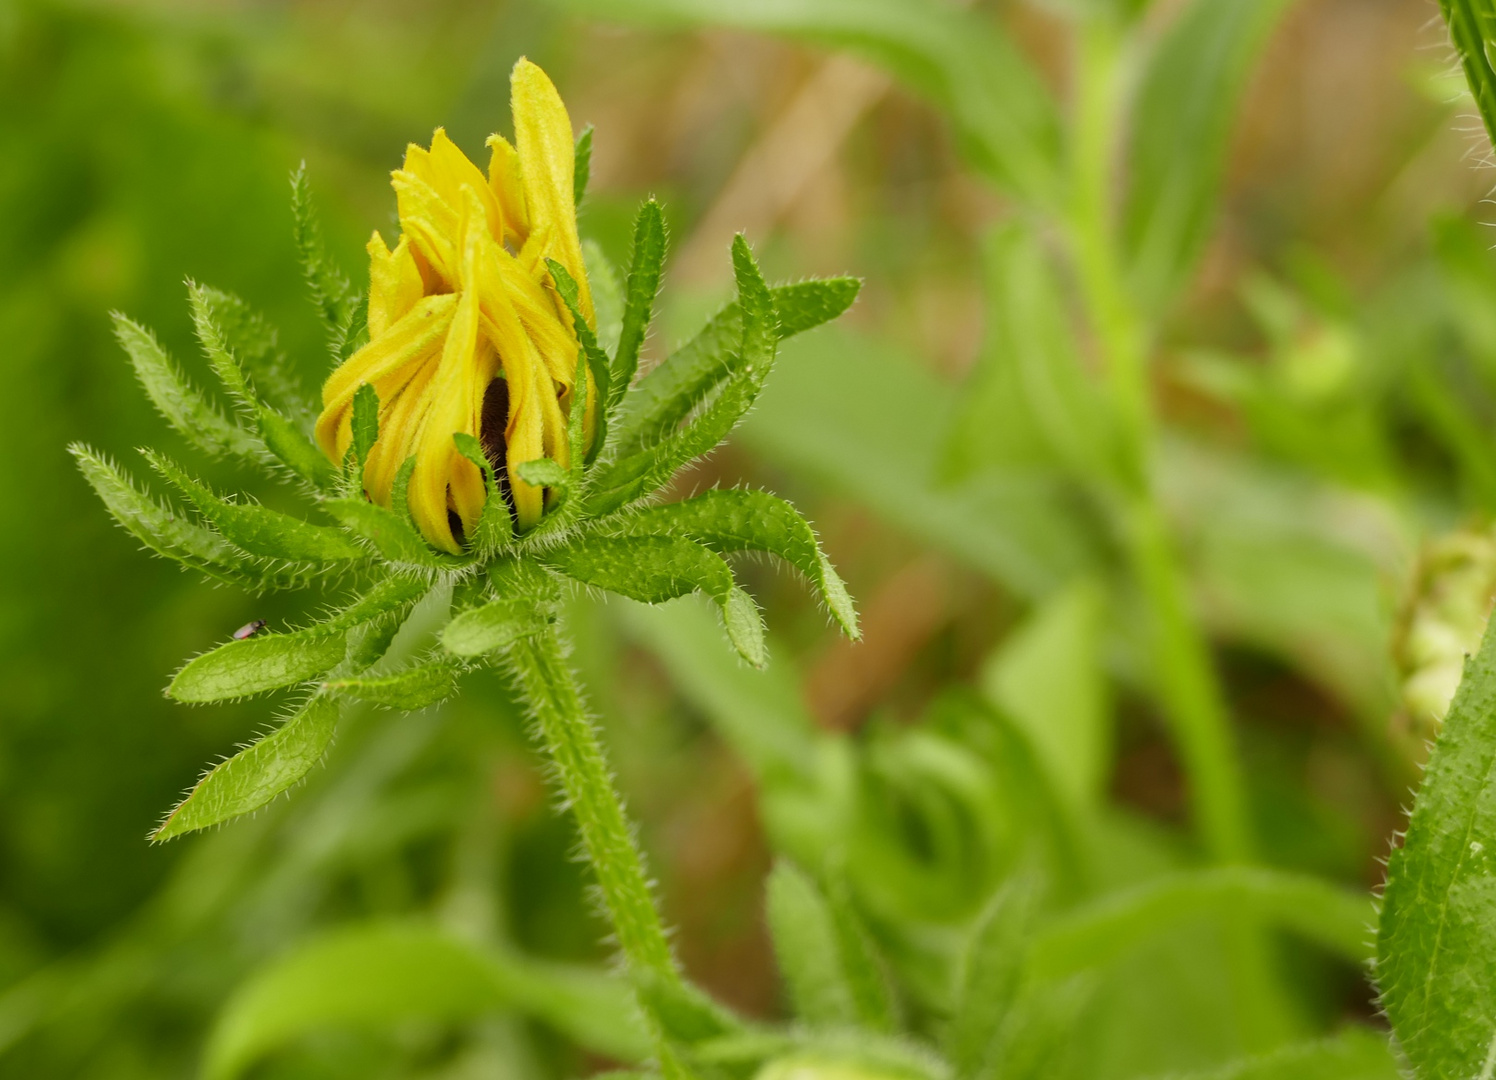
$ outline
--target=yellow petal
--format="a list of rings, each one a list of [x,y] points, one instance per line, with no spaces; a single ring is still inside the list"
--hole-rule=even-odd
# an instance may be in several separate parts
[[[408,238],[402,236],[393,253],[387,248],[381,236],[376,230],[367,245],[370,261],[370,290],[367,323],[371,340],[379,337],[416,305],[423,293],[423,283],[419,270],[410,252]]]
[[[376,383],[423,359],[434,347],[452,321],[455,298],[449,295],[426,297],[377,339],[364,346],[335,370],[323,386],[323,411],[317,422],[315,432],[319,446],[335,461],[342,461],[338,445],[338,430],[357,390],[362,383]]]
[[[489,184],[501,209],[506,235],[497,238],[502,242],[508,240],[518,247],[524,244],[529,235],[530,225],[518,155],[512,145],[499,134],[488,137],[487,144],[491,151],[489,170]]]
[[[489,234],[502,243],[504,222],[500,203],[485,176],[450,139],[441,127],[434,132],[430,156],[434,176],[433,185],[446,201],[455,208],[462,207],[465,191],[471,191],[476,195],[482,207]]]
[[[412,245],[437,274],[443,287],[449,289],[455,286],[457,253],[455,244],[459,223],[457,210],[447,203],[431,183],[414,172],[396,169],[391,175],[402,229]]]
[[[595,318],[577,231],[574,195],[574,138],[568,113],[554,85],[539,67],[523,58],[516,64],[511,77],[511,101],[520,167],[532,231],[549,233],[549,250],[545,254],[561,263],[579,284],[580,308],[590,324]]]

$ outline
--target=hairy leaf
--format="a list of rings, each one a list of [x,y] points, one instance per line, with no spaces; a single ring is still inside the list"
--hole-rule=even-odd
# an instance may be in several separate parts
[[[513,522],[508,505],[492,465],[484,453],[480,442],[470,434],[459,432],[454,434],[454,442],[459,452],[482,472],[487,493],[484,506],[470,542],[476,554],[481,558],[486,559],[508,544],[513,536]],[[413,455],[402,467],[392,498],[393,506],[409,508],[407,495],[409,479],[415,460]]]
[[[319,761],[333,738],[340,707],[330,699],[318,697],[296,712],[275,731],[215,767],[193,789],[151,837],[156,843],[182,834],[221,823],[261,807],[301,779]]]
[[[323,685],[330,690],[389,708],[406,711],[417,711],[438,703],[452,696],[456,689],[456,681],[462,670],[461,666],[448,661],[439,660],[416,665],[386,674],[356,676],[331,680]]]
[[[625,396],[637,370],[640,351],[652,320],[654,301],[659,288],[667,242],[663,213],[659,203],[651,198],[640,209],[635,222],[632,257],[626,287],[626,299],[620,334],[610,377],[611,390],[608,403],[610,409]]]
[[[767,881],[766,912],[778,964],[799,1020],[811,1025],[825,1027],[852,1027],[860,1021],[857,996],[845,969],[831,908],[812,880],[788,861],[778,861]]]
[[[322,508],[345,528],[366,540],[389,562],[427,568],[447,569],[462,566],[466,560],[435,551],[427,545],[412,525],[393,511],[361,499],[335,499],[322,502]]]
[[[359,292],[332,262],[327,253],[312,200],[306,167],[304,161],[291,176],[294,239],[304,276],[314,304],[326,328],[335,358],[340,359],[351,340],[360,302]]]
[[[1419,1076],[1435,1080],[1490,1076],[1496,1059],[1496,625],[1489,625],[1477,656],[1466,660],[1464,675],[1431,754],[1402,846],[1392,854],[1382,903],[1376,971],[1383,1005],[1399,1042]]]
[[[251,460],[259,460],[260,448],[254,436],[227,418],[194,387],[178,369],[151,332],[119,313],[113,316],[116,337],[129,356],[137,376],[151,401],[166,420],[196,447],[215,456],[230,455]]]
[[[309,629],[288,633],[263,633],[247,639],[231,641],[191,660],[175,675],[167,690],[169,696],[184,703],[203,703],[233,699],[293,685],[318,677],[342,662],[346,653],[346,633],[315,625]]]
[[[379,436],[379,401],[377,391],[370,383],[362,383],[353,396],[351,422],[352,437],[351,448],[353,457],[361,469],[368,461],[369,455]]]
[[[564,267],[553,259],[546,259],[558,294],[564,302],[573,321],[573,326],[581,352],[581,357],[590,371],[591,380],[596,389],[600,406],[605,406],[610,399],[609,381],[610,377],[610,361],[600,346],[592,329],[581,311],[578,286]],[[599,407],[595,415],[594,449],[600,448],[606,437],[607,416],[605,407]]]
[[[204,1066],[206,1080],[228,1080],[241,1075],[263,1055],[301,1035],[327,1027],[354,1025],[386,1029],[407,1018],[455,1023],[513,1009],[541,1020],[594,1052],[622,1061],[641,1061],[649,1052],[648,1038],[625,983],[600,971],[533,960],[479,946],[436,925],[391,922],[346,927],[306,942],[255,973],[229,1000],[209,1037]]]
[[[526,598],[503,598],[458,614],[442,629],[441,638],[442,646],[455,655],[465,657],[477,657],[506,648],[520,638],[543,629],[546,624],[533,601]]]
[[[1247,77],[1269,33],[1290,0],[1194,0],[1170,28],[1149,64],[1134,115],[1129,161],[1132,173],[1122,216],[1122,234],[1134,289],[1145,304],[1156,307],[1168,301],[1182,284],[1208,238],[1213,221],[1234,113]]]
[[[844,633],[854,640],[860,637],[855,608],[845,586],[820,548],[811,526],[788,502],[765,492],[746,490],[716,490],[679,503],[648,507],[620,523],[620,530],[629,535],[682,535],[721,553],[750,550],[772,553],[796,568],[814,585]]]
[[[242,587],[253,592],[294,585],[299,579],[294,575],[272,572],[229,543],[219,534],[178,517],[137,488],[125,473],[98,453],[83,445],[74,443],[69,448],[84,476],[115,519],[129,532],[153,551],[225,583]]]
[[[1493,45],[1496,41],[1496,9],[1491,0],[1440,0],[1440,5],[1469,87],[1478,107],[1489,138],[1496,143],[1496,72],[1492,59]]]
[[[627,456],[653,445],[670,433],[717,386],[736,372],[737,357],[729,355],[742,338],[742,310],[735,302],[722,310],[690,341],[643,378],[633,392],[624,398],[614,438],[620,456]],[[845,277],[810,281],[774,288],[770,293],[780,320],[781,340],[831,321],[849,308],[860,291],[861,282],[855,278]]]
[[[760,668],[767,660],[762,623],[755,602],[735,584],[731,571],[719,556],[700,545],[684,538],[651,536],[634,538],[588,537],[538,554],[537,559],[573,580],[648,603],[659,603],[699,590],[719,605],[728,635],[743,658]]]
[[[573,182],[574,206],[580,208],[585,196],[590,178],[590,168],[594,134],[593,125],[587,124],[576,139],[574,150]]]
[[[268,404],[286,416],[302,423],[309,423],[317,411],[314,399],[309,395],[285,353],[279,346],[277,332],[263,316],[234,294],[211,288],[202,288],[200,294],[213,321],[220,330],[223,342],[241,362],[252,383]]]
[[[233,544],[251,554],[290,561],[319,562],[365,559],[366,553],[335,528],[316,525],[253,503],[235,504],[222,499],[201,483],[192,479],[170,460],[153,451],[144,451],[146,458],[158,472],[180,490],[213,525]]]

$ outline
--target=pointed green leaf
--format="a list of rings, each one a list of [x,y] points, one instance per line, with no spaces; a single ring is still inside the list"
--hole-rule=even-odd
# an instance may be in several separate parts
[[[1018,999],[1023,980],[1038,898],[1036,884],[1030,876],[1016,875],[1001,886],[976,921],[959,958],[953,1016],[946,1038],[947,1054],[962,1076],[991,1076],[1003,1041],[1010,1033],[1010,1016]]]
[[[337,473],[332,463],[302,430],[291,420],[270,408],[260,409],[258,431],[267,449],[297,477],[319,489],[328,489],[335,482]]]
[[[537,553],[536,560],[575,580],[647,603],[660,603],[698,590],[718,603],[728,634],[741,655],[753,665],[762,667],[767,659],[761,618],[753,599],[736,586],[730,569],[721,558],[704,547],[684,538],[648,536],[635,538],[589,537]]]
[[[265,318],[234,294],[211,288],[202,288],[200,294],[208,312],[221,333],[222,342],[239,360],[254,387],[275,410],[299,422],[309,424],[318,410],[316,404],[278,343],[278,334]]]
[[[679,503],[647,507],[619,523],[619,530],[628,535],[678,535],[688,537],[719,553],[749,550],[768,552],[780,557],[800,572],[816,587],[842,630],[854,641],[860,637],[855,608],[843,583],[821,550],[811,526],[788,502],[765,492],[746,490],[716,490]]]
[[[506,648],[522,637],[535,633],[544,628],[546,623],[531,600],[520,598],[503,598],[455,615],[440,634],[443,647],[456,656],[477,657]]]
[[[626,304],[612,370],[608,405],[610,409],[626,394],[637,370],[640,351],[652,320],[654,301],[659,288],[667,242],[663,212],[658,202],[651,198],[641,207],[636,219],[631,262],[627,282]]]
[[[151,836],[156,843],[185,833],[213,826],[258,809],[302,779],[323,756],[335,732],[340,707],[333,700],[317,697],[292,715],[278,729],[211,770]]]
[[[1260,50],[1289,0],[1193,0],[1159,43],[1144,78],[1131,126],[1132,142],[1128,156],[1131,176],[1122,215],[1122,236],[1133,285],[1144,304],[1154,308],[1168,301],[1183,283],[1210,235],[1236,106]]]
[[[541,458],[519,463],[516,467],[516,472],[522,480],[534,486],[550,488],[565,492],[570,482],[570,474],[566,468],[550,458]]]
[[[768,879],[766,909],[775,955],[798,1020],[817,1027],[853,1027],[859,1020],[856,997],[845,972],[830,908],[811,878],[783,859],[777,862]]]
[[[480,559],[487,559],[508,544],[513,539],[513,519],[491,462],[487,458],[478,439],[466,433],[454,433],[454,441],[458,451],[482,472],[487,493],[483,510],[471,541],[471,546]],[[402,467],[397,477],[392,498],[393,506],[408,510],[408,483],[416,461],[413,455]]]
[[[363,383],[357,389],[353,397],[351,423],[353,456],[361,467],[368,462],[369,455],[379,436],[379,400],[376,390],[371,384]]]
[[[574,206],[579,209],[584,201],[590,177],[590,169],[594,132],[593,126],[588,123],[577,137],[574,150]]]
[[[595,241],[583,240],[582,248],[597,320],[597,338],[604,351],[613,354],[619,341],[624,304],[624,288],[616,269]]]
[[[382,922],[343,927],[298,945],[250,976],[229,999],[209,1036],[203,1069],[205,1080],[230,1080],[245,1075],[264,1054],[318,1029],[353,1025],[389,1030],[410,1019],[449,1023],[469,1021],[514,1009],[541,1020],[593,1052],[618,1061],[642,1061],[651,1050],[626,983],[599,970],[534,960],[477,945],[463,936],[430,924]]]
[[[448,569],[463,566],[467,560],[435,551],[427,545],[413,526],[392,511],[362,499],[331,499],[321,503],[322,509],[348,530],[368,541],[386,561],[427,568]]]
[[[191,660],[175,676],[167,690],[168,695],[182,702],[200,703],[241,697],[296,684],[322,675],[341,662],[347,652],[346,635],[353,627],[409,609],[429,588],[419,579],[392,576],[374,586],[342,611],[319,624],[291,633],[263,633],[247,639],[231,641]]]
[[[215,527],[234,545],[251,554],[290,561],[319,562],[365,559],[366,553],[335,528],[313,524],[253,503],[230,503],[184,473],[176,464],[155,451],[142,451],[145,457],[160,474],[178,488]]]
[[[645,1013],[656,1019],[670,1040],[689,1047],[708,1040],[748,1033],[747,1025],[730,1011],[695,986],[681,979],[667,978],[647,969],[641,969],[634,977],[635,986]]]
[[[733,365],[734,374],[691,424],[642,451],[616,462],[595,479],[596,491],[587,501],[594,514],[601,516],[651,493],[667,483],[680,468],[719,445],[748,411],[756,399],[772,367],[780,334],[779,318],[772,299],[745,239],[740,235],[735,238],[732,251],[738,294],[741,330]]]
[[[304,161],[291,176],[294,239],[304,275],[314,304],[326,328],[335,358],[341,359],[352,339],[361,301],[359,293],[340,270],[333,265],[326,251],[318,219],[312,201],[306,167]]]
[[[856,908],[845,882],[834,877],[827,889],[826,898],[842,966],[860,1024],[863,1029],[892,1035],[897,1031],[899,1017],[892,984],[886,964]]]
[[[319,626],[290,633],[263,633],[247,639],[231,641],[191,660],[175,675],[167,690],[169,696],[183,703],[204,703],[234,699],[298,684],[320,676],[342,662],[346,653],[346,633]]]
[[[405,711],[418,711],[443,701],[455,694],[457,677],[463,672],[461,666],[448,661],[435,661],[416,665],[386,674],[368,675],[335,679],[323,684],[329,690],[393,709]]]
[[[1489,0],[1440,0],[1440,8],[1449,27],[1451,40],[1459,57],[1468,85],[1480,111],[1489,139],[1496,143],[1496,69],[1493,65],[1492,55],[1496,48],[1496,10]]]
[[[75,443],[68,447],[83,474],[112,515],[123,527],[154,552],[181,563],[218,580],[255,592],[298,585],[303,577],[295,573],[273,570],[248,557],[217,533],[180,518],[140,491],[122,470],[84,445]]]
[[[578,287],[565,268],[554,260],[546,260],[556,287],[556,291],[566,305],[573,322],[573,328],[578,340],[582,357],[590,370],[591,378],[600,402],[605,403],[610,400],[610,361],[601,348],[592,329],[581,312]],[[599,408],[596,413],[593,447],[594,453],[589,455],[588,461],[602,445],[606,437],[607,420],[606,409]]]
[[[181,373],[151,332],[118,312],[113,317],[116,337],[129,356],[137,376],[151,401],[166,420],[196,447],[215,456],[230,455],[259,461],[260,449],[253,435],[222,415]]]
[[[1496,623],[1488,626],[1478,654],[1465,662],[1464,674],[1433,749],[1402,844],[1391,856],[1381,912],[1376,970],[1382,1004],[1401,1046],[1419,1077],[1438,1078],[1490,1077],[1496,1057]]]
[[[730,354],[742,337],[741,309],[735,302],[722,310],[689,342],[643,378],[624,399],[613,439],[621,456],[652,446],[671,432],[708,396],[711,390],[733,374],[738,358]],[[845,277],[803,282],[774,288],[770,294],[780,317],[780,337],[788,338],[830,321],[850,307],[862,286],[858,279]]]

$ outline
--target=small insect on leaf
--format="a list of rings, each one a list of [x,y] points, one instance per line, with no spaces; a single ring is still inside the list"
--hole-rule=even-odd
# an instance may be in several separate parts
[[[261,631],[266,627],[266,620],[262,619],[257,619],[246,624],[234,632],[232,636],[234,640],[245,640],[255,635]]]

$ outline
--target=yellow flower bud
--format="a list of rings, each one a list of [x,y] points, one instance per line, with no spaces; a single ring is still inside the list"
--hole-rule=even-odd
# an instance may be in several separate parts
[[[377,231],[370,241],[369,342],[334,371],[325,384],[316,434],[321,449],[340,464],[352,440],[352,401],[360,385],[370,383],[379,396],[379,436],[363,469],[364,490],[375,503],[390,507],[396,475],[409,456],[416,460],[409,488],[409,509],[424,538],[437,547],[455,553],[476,524],[486,498],[482,475],[453,445],[455,432],[475,436],[508,484],[519,528],[533,526],[544,509],[544,492],[519,478],[516,465],[546,456],[568,467],[567,423],[579,349],[569,310],[554,289],[545,260],[554,259],[578,282],[582,315],[592,324],[595,319],[577,231],[573,190],[574,144],[570,118],[555,87],[539,67],[521,58],[511,76],[515,145],[495,134],[487,142],[492,153],[486,177],[439,128],[429,150],[411,144],[402,168],[391,173],[402,234],[392,250]]]

